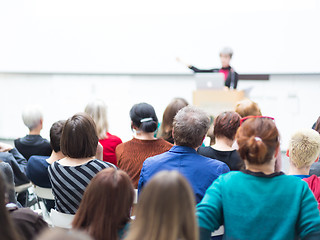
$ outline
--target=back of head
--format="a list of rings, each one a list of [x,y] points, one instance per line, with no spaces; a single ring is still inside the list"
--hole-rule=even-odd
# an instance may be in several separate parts
[[[195,201],[193,192],[186,179],[176,171],[162,171],[154,176],[146,186],[145,186],[140,195],[136,211],[136,218],[131,227],[126,240],[175,240],[179,239],[190,240],[197,240],[198,238],[197,226],[195,216]]]
[[[9,215],[9,213],[6,207],[6,198],[8,194],[7,191],[6,183],[2,174],[2,172],[0,172],[0,227],[0,233],[1,239],[12,240],[17,240],[18,236],[13,227],[13,224]]]
[[[238,113],[230,111],[231,112],[224,112],[220,114],[215,118],[214,123],[214,128],[213,133],[216,138],[224,137],[231,140],[234,140],[238,127],[239,129],[240,123],[240,116]]]
[[[239,147],[238,151],[242,159],[247,161],[251,164],[258,165],[264,164],[270,162],[274,157],[276,150],[279,146],[279,133],[274,121],[268,118],[251,118],[244,121],[237,131],[236,138]]]
[[[254,102],[248,99],[247,99],[240,101],[236,104],[235,111],[236,112],[243,118],[249,116],[262,116],[261,111],[257,103]]]
[[[53,228],[49,229],[40,234],[36,239],[37,240],[93,240],[91,237],[84,232],[82,232],[74,230],[67,230],[59,228]]]
[[[155,112],[154,108],[149,104],[145,103],[138,103],[140,104],[136,104],[131,108],[130,112],[130,116],[133,126],[137,127],[140,130],[147,133],[154,132],[157,130],[158,124],[158,119]]]
[[[31,105],[33,106],[28,106],[23,110],[22,114],[22,118],[25,125],[26,126],[27,126],[30,131],[37,127],[41,122],[43,119],[43,114],[39,106]]]
[[[73,116],[67,120],[63,128],[60,144],[61,150],[64,155],[73,158],[86,158],[95,156],[98,143],[98,136],[97,136],[95,124],[93,120],[88,114],[82,113],[78,113]]]
[[[95,122],[99,139],[104,139],[106,138],[106,134],[108,131],[107,111],[107,107],[104,101],[98,99],[89,103],[88,104],[85,109],[85,112],[91,116]]]
[[[60,141],[64,125],[65,125],[66,121],[67,120],[62,120],[55,122],[52,126],[50,130],[50,144],[53,151],[57,153],[58,152],[60,151]]]
[[[166,140],[172,137],[171,135],[172,133],[173,121],[175,116],[179,110],[189,105],[187,101],[185,99],[181,98],[174,98],[167,107],[164,112],[162,121],[161,126],[160,133],[159,135]]]
[[[109,168],[101,171],[93,178],[86,189],[76,215],[72,224],[74,229],[80,229],[88,231],[96,240],[101,240],[105,239],[114,240],[118,240],[118,233],[126,224],[130,219],[130,211],[133,203],[134,193],[134,189],[128,174],[121,170],[117,170],[113,168]]]
[[[312,163],[314,163],[319,156],[320,152],[320,135],[317,131],[310,129],[301,129],[292,135],[292,136],[289,143],[289,154],[290,162],[298,169],[306,167],[310,167]]]
[[[320,118],[319,116],[314,126],[314,130],[318,132],[320,135]]]
[[[192,148],[196,148],[200,146],[210,126],[210,118],[205,112],[198,108],[193,106],[188,106],[181,109],[176,115],[173,122],[174,138],[175,145],[191,147]]]

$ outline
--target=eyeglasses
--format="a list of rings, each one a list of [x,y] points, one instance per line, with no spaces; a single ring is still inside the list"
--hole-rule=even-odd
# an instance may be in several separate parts
[[[274,121],[274,118],[266,116],[248,116],[240,119],[240,125],[244,122],[249,119],[261,118],[272,119],[270,120]]]

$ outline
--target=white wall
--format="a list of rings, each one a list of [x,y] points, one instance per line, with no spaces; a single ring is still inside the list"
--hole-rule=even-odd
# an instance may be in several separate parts
[[[27,131],[21,119],[21,112],[25,105],[36,104],[42,105],[45,117],[43,135],[49,138],[49,130],[53,122],[70,117],[75,113],[83,110],[88,101],[93,98],[101,98],[108,104],[108,116],[110,124],[110,132],[126,140],[131,138],[129,111],[133,104],[144,101],[150,103],[155,107],[159,119],[161,122],[163,111],[172,98],[181,96],[192,104],[192,93],[195,89],[195,83],[192,76],[174,75],[162,76],[158,75],[112,76],[40,75],[0,74],[1,97],[0,138],[14,138],[23,136]],[[278,126],[282,137],[282,149],[286,149],[288,140],[293,131],[299,128],[311,127],[320,114],[318,106],[320,87],[320,75],[272,75],[270,81],[239,81],[239,89],[245,89],[252,88],[250,95],[252,99],[259,103],[263,114],[275,117]]]
[[[204,0],[164,0],[160,1],[136,0],[105,1],[101,0],[17,0],[13,1],[0,1],[0,25],[1,29],[0,48],[0,72],[60,72],[145,73],[188,73],[187,69],[174,60],[178,56],[199,67],[219,67],[219,50],[226,45],[234,49],[233,65],[239,73],[301,73],[320,72],[318,61],[320,53],[318,24],[320,20],[320,4],[318,0],[265,0],[261,1],[251,0],[226,0],[222,1]]]

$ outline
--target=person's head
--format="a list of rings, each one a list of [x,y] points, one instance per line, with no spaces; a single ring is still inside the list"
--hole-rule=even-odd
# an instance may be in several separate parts
[[[132,183],[128,174],[121,170],[117,170],[113,168],[109,168],[101,171],[92,179],[86,189],[72,224],[73,228],[87,231],[96,240],[104,240],[102,239],[114,240],[118,240],[118,233],[126,224],[130,219],[130,213],[134,197],[134,189]]]
[[[8,196],[7,190],[6,183],[2,174],[2,172],[0,172],[0,227],[0,233],[1,239],[12,240],[18,240],[19,238],[18,234],[16,233],[8,211],[6,207],[7,201],[7,194]]]
[[[173,125],[173,136],[175,144],[179,146],[185,146],[193,148],[199,147],[202,143],[207,132],[210,126],[210,119],[208,115],[202,110],[196,107],[192,106],[188,106],[183,108],[178,112],[174,118]]]
[[[185,99],[181,98],[176,98],[172,100],[166,108],[164,112],[160,130],[159,135],[161,137],[166,140],[172,138],[172,134],[173,122],[175,116],[179,110],[189,105],[187,101]]]
[[[108,131],[107,111],[107,107],[103,100],[96,100],[89,103],[88,104],[85,109],[85,112],[91,116],[95,122],[99,139],[105,139],[107,135],[106,134]]]
[[[136,218],[131,227],[126,240],[175,240],[179,239],[190,240],[197,240],[198,236],[197,225],[195,215],[195,198],[190,186],[186,179],[176,171],[163,171],[156,174],[144,188],[140,194],[136,210]]]
[[[99,139],[98,138],[94,121],[88,114],[84,113],[78,113],[73,116],[67,120],[63,128],[62,134],[60,142],[60,147],[63,154],[68,157],[73,158],[87,158],[95,156]]]
[[[25,108],[22,113],[22,118],[25,125],[30,131],[37,129],[41,130],[42,129],[43,119],[43,114],[39,106],[31,105]]]
[[[58,228],[51,228],[47,230],[42,232],[36,239],[37,240],[93,240],[89,235],[84,232],[79,231],[75,230],[69,230]]]
[[[52,125],[52,126],[50,130],[50,144],[53,151],[57,153],[60,152],[60,141],[64,125],[65,125],[66,121],[65,120],[61,120],[56,122]]]
[[[309,168],[313,163],[319,159],[320,149],[320,135],[317,131],[310,129],[301,129],[293,134],[290,140],[288,149],[287,154],[289,156],[290,162],[294,167],[298,169],[305,168]]]
[[[230,111],[231,112],[224,112],[220,114],[215,118],[214,123],[214,134],[215,138],[226,138],[230,140],[234,140],[238,127],[239,129],[240,123],[240,116],[238,113]]]
[[[248,99],[247,99],[240,101],[236,104],[235,111],[236,112],[243,118],[249,116],[262,116],[261,111],[257,103],[254,102]]]
[[[237,142],[239,147],[238,151],[242,159],[250,164],[255,165],[261,165],[270,163],[274,159],[279,147],[279,133],[277,128],[273,120],[269,118],[263,117],[265,118],[252,118],[248,119],[242,123],[237,132],[236,137]]]
[[[230,66],[230,62],[233,55],[233,50],[231,48],[227,47],[223,48],[220,52],[220,58],[222,66],[223,67],[228,67]]]
[[[130,112],[130,116],[132,123],[132,129],[133,129],[147,133],[151,133],[156,131],[158,126],[158,119],[155,112],[154,108],[149,104],[145,103],[138,103],[140,104],[136,104],[131,108]]]
[[[318,132],[320,135],[320,117],[319,117],[316,122],[314,126],[314,130]]]

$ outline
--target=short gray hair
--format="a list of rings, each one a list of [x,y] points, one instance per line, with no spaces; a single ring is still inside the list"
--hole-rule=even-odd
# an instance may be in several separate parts
[[[181,109],[176,115],[173,122],[174,137],[174,141],[176,145],[183,146],[192,147],[190,148],[195,148],[199,147],[202,143],[205,136],[210,126],[210,119],[207,113],[200,109],[196,107],[192,106],[188,106]]]
[[[229,55],[231,59],[233,55],[233,51],[230,47],[226,47],[224,48],[220,51],[220,56],[221,54],[225,55]]]
[[[31,105],[33,106],[28,106],[23,110],[22,114],[22,118],[25,125],[31,130],[37,127],[40,123],[43,118],[43,114],[39,106]]]

